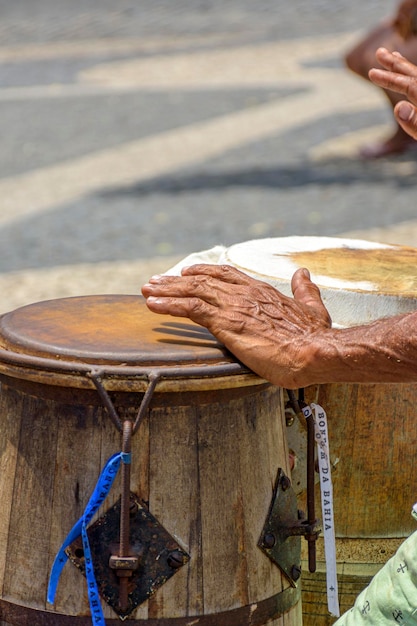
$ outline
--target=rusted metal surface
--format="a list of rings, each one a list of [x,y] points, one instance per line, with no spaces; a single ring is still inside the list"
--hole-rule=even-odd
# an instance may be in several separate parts
[[[120,433],[123,432],[125,426],[116,409],[112,400],[106,390],[101,377],[97,371],[93,370],[89,375],[93,382],[103,403],[107,410],[109,416]],[[160,379],[158,373],[151,373],[149,376],[149,385],[140,403],[138,411],[134,421],[131,427],[131,436],[137,431],[144,416],[149,406],[156,388],[157,384]]]
[[[313,524],[303,518],[297,506],[297,499],[290,480],[280,467],[277,478],[270,509],[259,540],[258,545],[263,551],[280,569],[284,573],[291,585],[295,586],[301,574],[301,536],[317,536],[316,519]]]
[[[139,567],[139,556],[135,554],[133,558],[131,554],[130,537],[130,518],[134,511],[130,501],[130,490],[131,466],[130,462],[132,430],[133,426],[130,420],[123,421],[122,452],[129,457],[129,462],[122,462],[121,469],[121,488],[120,511],[120,538],[119,549],[116,555],[112,555],[114,561],[111,563],[112,556],[109,564],[119,578],[119,610],[123,614],[129,609],[128,590],[128,580]]]
[[[297,395],[294,390],[290,389],[285,390],[288,396],[288,401],[286,407],[287,409],[287,406],[291,408],[294,412],[297,415],[302,413],[302,410],[299,401],[299,397],[297,397]]]
[[[298,604],[300,600],[301,591],[299,587],[289,587],[283,591],[268,598],[255,603],[226,611],[201,615],[193,615],[182,617],[168,618],[127,619],[122,622],[127,626],[262,626],[282,615]],[[0,599],[0,620],[15,626],[91,626],[91,616],[73,616],[35,609],[14,604],[5,600]],[[120,618],[106,620],[107,626],[120,626]]]
[[[305,538],[308,543],[308,565],[310,574],[316,572],[316,542],[318,533],[315,529],[317,525],[315,513],[315,476],[316,472],[315,449],[315,430],[313,417],[304,418],[302,410],[306,405],[304,398],[304,389],[300,388],[297,393],[293,390],[286,390],[288,397],[288,401],[286,407],[290,408],[306,425],[307,437],[306,481],[307,493],[307,519],[306,524],[312,531],[305,533]]]
[[[305,533],[305,537],[308,543],[308,565],[310,574],[316,572],[316,542],[318,534],[315,529],[317,522],[315,514],[315,475],[316,471],[315,458],[315,428],[313,418],[309,417],[307,420],[307,524],[311,531]],[[302,404],[305,405],[304,401]]]
[[[219,391],[224,390],[242,389],[246,387],[269,386],[269,384],[238,362],[219,365],[208,365],[153,367],[108,366],[100,368],[100,376],[103,380],[108,391],[119,391],[135,393],[146,392],[149,385],[149,373],[153,373],[159,377],[157,393],[178,393],[207,391],[215,389]],[[45,385],[70,386],[77,389],[90,390],[95,387],[89,376],[92,368],[89,364],[35,357],[0,349],[0,374]]]
[[[130,530],[128,538],[120,535],[121,499],[109,511],[89,528],[88,533],[97,584],[101,596],[113,609],[117,614],[123,617],[128,616],[135,608],[146,600],[182,566],[189,562],[189,556],[148,510],[146,506],[136,495],[131,493],[128,510],[129,518],[122,532]],[[66,552],[72,562],[84,575],[85,571],[85,562],[81,537],[70,545]],[[117,560],[127,557],[125,564],[133,563],[132,556],[137,560],[137,567],[130,569],[126,567],[120,567],[121,576],[117,576],[117,571],[112,565],[117,564]],[[169,557],[173,554],[177,564],[173,567]],[[122,572],[130,574],[125,576]],[[180,558],[182,562],[178,565]]]

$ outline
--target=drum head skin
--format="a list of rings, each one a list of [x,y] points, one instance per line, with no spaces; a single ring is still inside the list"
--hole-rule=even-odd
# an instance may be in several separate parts
[[[234,357],[204,328],[187,319],[155,314],[149,311],[143,297],[130,295],[98,295],[50,300],[22,307],[0,317],[0,343],[8,350],[29,355],[92,363],[152,366],[160,364],[171,365],[235,363]]]
[[[309,237],[295,236],[250,241],[234,245],[225,250],[218,262],[231,265],[252,276],[271,284],[287,295],[291,295],[291,277],[298,268],[305,267],[310,270],[312,279],[320,288],[323,300],[330,313],[335,326],[352,326],[395,314],[412,311],[417,308],[417,249],[413,248],[358,240],[326,237]]]

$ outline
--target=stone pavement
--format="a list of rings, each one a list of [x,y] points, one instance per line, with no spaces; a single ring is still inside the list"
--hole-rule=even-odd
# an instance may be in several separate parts
[[[269,0],[260,1],[256,14],[249,2],[203,3],[155,3],[140,15],[137,3],[121,2],[117,11],[110,2],[68,3],[62,16],[55,11],[60,3],[43,0],[33,17],[22,10],[28,0],[8,6],[0,30],[0,104],[4,148],[0,157],[0,313],[36,300],[73,295],[114,292],[137,293],[150,274],[162,271],[191,251],[250,239],[291,235],[347,235],[356,237],[417,246],[417,218],[415,208],[416,155],[363,164],[356,157],[359,144],[389,131],[390,116],[381,93],[350,74],[342,67],[342,54],[359,35],[359,27],[373,24],[376,5],[388,11],[393,3],[338,3],[337,11],[324,8],[325,3],[295,1],[272,14]]]

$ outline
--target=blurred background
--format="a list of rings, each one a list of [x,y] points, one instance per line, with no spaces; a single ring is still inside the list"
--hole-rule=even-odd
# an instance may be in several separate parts
[[[415,245],[417,153],[366,162],[357,157],[358,146],[391,130],[392,117],[382,93],[345,69],[342,57],[349,47],[381,18],[392,13],[397,4],[390,0],[290,0],[135,0],[0,0],[0,116],[2,147],[0,158],[0,305],[2,312],[35,300],[71,295],[112,292],[138,293],[143,282],[153,273],[164,270],[192,251],[254,239],[292,235],[342,235]]]

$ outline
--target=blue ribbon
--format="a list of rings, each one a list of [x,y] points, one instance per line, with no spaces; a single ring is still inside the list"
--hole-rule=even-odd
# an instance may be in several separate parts
[[[119,452],[109,458],[99,478],[83,514],[73,527],[64,541],[55,558],[51,571],[47,595],[47,601],[53,605],[60,576],[68,558],[65,550],[75,539],[81,535],[84,549],[86,579],[92,622],[95,626],[106,626],[99,597],[87,531],[87,527],[93,517],[107,497],[119,469],[121,462],[130,464],[130,454]]]

